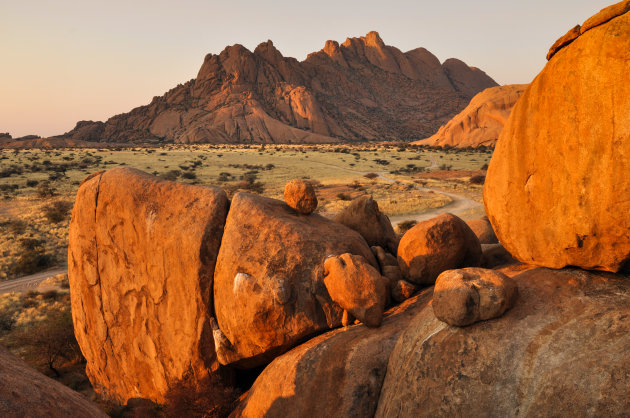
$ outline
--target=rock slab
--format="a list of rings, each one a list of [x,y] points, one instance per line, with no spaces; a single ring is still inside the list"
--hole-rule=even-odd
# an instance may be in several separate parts
[[[68,262],[72,309],[76,338],[87,361],[86,371],[96,390],[123,403],[130,398],[146,398],[160,403],[171,385],[187,372],[204,373],[216,363],[209,320],[212,312],[212,284],[214,268],[228,207],[227,197],[221,189],[180,184],[161,180],[134,169],[119,168],[89,176],[81,185],[78,191],[70,225]]]
[[[513,277],[518,287],[519,296],[514,306],[499,319],[477,323],[465,328],[451,327],[435,318],[430,306],[417,314],[401,336],[391,354],[386,378],[382,388],[376,417],[481,416],[519,417],[534,416],[627,416],[630,412],[630,398],[627,391],[630,386],[630,281],[628,277],[599,272],[592,273],[577,269],[555,270],[536,268]]]

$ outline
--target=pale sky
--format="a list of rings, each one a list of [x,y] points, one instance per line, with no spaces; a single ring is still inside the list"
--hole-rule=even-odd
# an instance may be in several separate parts
[[[342,42],[347,37],[361,36],[372,30],[378,31],[385,42],[404,51],[423,46],[436,55],[441,61],[455,57],[482,69],[501,84],[529,83],[543,67],[548,48],[558,37],[615,0],[417,0],[359,1],[239,0],[209,1],[187,0],[168,1],[158,0],[0,0],[0,132],[9,132],[15,137],[31,134],[49,136],[67,132],[80,120],[102,120],[150,102],[153,97],[195,77],[206,53],[219,53],[225,46],[239,43],[252,50],[261,42],[271,39],[283,55],[303,60],[308,53],[321,49],[328,38]]]

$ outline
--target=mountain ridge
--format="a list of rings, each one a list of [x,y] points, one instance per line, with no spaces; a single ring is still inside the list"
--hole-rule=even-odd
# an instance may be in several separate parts
[[[243,143],[314,143],[378,139],[389,140],[407,140],[423,138],[435,132],[440,126],[465,107],[475,93],[498,84],[482,71],[452,57],[442,63],[426,49],[420,47],[406,52],[385,44],[377,32],[369,32],[366,36],[346,39],[342,44],[328,40],[321,50],[311,53],[302,61],[282,55],[269,40],[258,45],[253,52],[239,44],[228,46],[218,54],[207,54],[196,77],[171,89],[148,104],[110,118],[105,122],[79,121],[75,128],[59,137],[87,141],[110,142]]]

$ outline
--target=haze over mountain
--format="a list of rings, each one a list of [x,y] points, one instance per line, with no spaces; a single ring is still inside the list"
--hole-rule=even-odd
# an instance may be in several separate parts
[[[310,55],[302,62],[283,56],[270,41],[262,43],[252,52],[238,44],[225,48],[219,55],[207,54],[196,78],[174,88],[163,95],[154,98],[150,104],[113,117],[105,122],[82,121],[62,137],[75,140],[109,142],[246,143],[258,142],[308,143],[378,139],[387,140],[408,140],[426,138],[466,106],[474,94],[498,84],[482,71],[452,57],[442,63],[426,49],[418,48],[404,53],[394,47],[386,45],[377,32],[370,32],[364,37],[348,39],[341,45],[334,41],[327,41],[323,49]]]

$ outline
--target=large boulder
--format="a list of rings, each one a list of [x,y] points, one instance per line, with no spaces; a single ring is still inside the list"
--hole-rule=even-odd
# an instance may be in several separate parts
[[[478,265],[481,257],[481,248],[478,238],[463,220],[451,214],[447,213],[419,223],[405,233],[400,242],[398,250],[398,262],[403,273],[410,282],[417,284],[433,284],[440,273],[446,270]]]
[[[487,213],[500,241],[513,256],[524,262],[555,268],[571,266],[616,272],[630,266],[630,143],[630,16],[628,12],[623,1],[615,13],[606,12],[597,19],[599,26],[592,27],[576,39],[556,53],[526,91],[513,110],[492,157],[484,188],[484,201]]]
[[[72,417],[77,418],[108,417],[105,413],[79,393],[72,390],[60,383],[36,371],[23,361],[9,352],[4,347],[0,346],[0,416],[7,418],[38,417]]]
[[[414,317],[392,351],[376,417],[463,416],[491,416],[512,417],[535,416],[628,416],[630,412],[630,285],[629,278],[611,274],[570,269],[557,271],[537,267],[515,276],[519,296],[514,306],[500,318],[474,324],[465,328],[451,327],[434,317],[431,306],[424,309]]]
[[[310,336],[340,325],[343,311],[330,297],[324,283],[324,262],[327,257],[349,253],[362,256],[373,267],[378,268],[378,264],[364,239],[356,232],[319,215],[301,216],[281,201],[241,192],[236,194],[232,201],[215,270],[214,291],[216,317],[222,336],[218,335],[223,344],[228,343],[231,355],[218,359],[224,364],[233,364],[247,368],[264,364]]]
[[[349,254],[344,254],[327,258],[324,265],[324,282],[332,300],[339,304],[341,308],[347,311],[369,327],[378,327],[381,323],[387,297],[389,283],[386,284],[386,278],[382,277],[376,268],[369,264],[360,256]]]
[[[487,216],[477,219],[473,219],[466,222],[469,227],[475,234],[479,240],[480,244],[497,244],[498,240],[495,234],[491,224]]]
[[[370,246],[379,246],[394,254],[396,253],[398,241],[390,221],[386,215],[380,212],[377,202],[370,196],[361,196],[353,201],[343,210],[335,216],[334,220],[360,233],[366,240]]]
[[[118,168],[88,177],[79,188],[70,224],[68,265],[73,318],[77,340],[87,361],[87,374],[97,391],[123,402],[130,398],[145,398],[161,402],[170,385],[190,370],[199,377],[216,363],[210,321],[212,310],[212,285],[215,262],[228,209],[228,199],[221,189],[180,184],[162,180],[134,169]]]
[[[318,202],[316,194],[313,185],[309,182],[299,179],[295,179],[285,183],[284,196],[285,202],[291,207],[302,214],[310,214],[317,208]]]
[[[386,314],[381,327],[372,329],[359,325],[338,329],[316,337],[274,360],[259,376],[243,401],[232,415],[243,417],[371,417],[375,412],[390,353],[399,337],[413,316],[427,305],[431,297],[431,290],[427,289],[422,293],[389,310]]]

